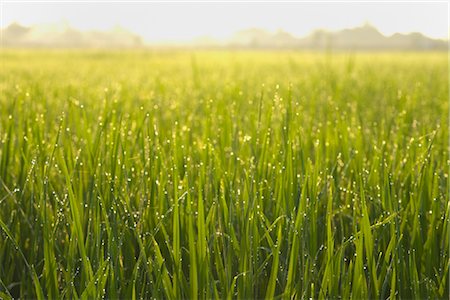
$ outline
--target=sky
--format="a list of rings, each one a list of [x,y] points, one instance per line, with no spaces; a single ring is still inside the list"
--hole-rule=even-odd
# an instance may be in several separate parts
[[[283,30],[299,37],[305,36],[317,29],[337,30],[359,26],[367,22],[376,27],[384,34],[419,32],[433,38],[448,39],[449,24],[448,17],[448,3],[444,2],[287,2],[144,2],[72,2],[18,2],[1,0],[1,27],[5,27],[14,22],[29,26],[40,24],[64,24],[83,30],[108,30],[118,26],[142,36],[146,42],[176,41],[187,41],[197,37],[208,36],[218,39],[230,37],[236,31],[251,28],[259,28],[271,31]]]

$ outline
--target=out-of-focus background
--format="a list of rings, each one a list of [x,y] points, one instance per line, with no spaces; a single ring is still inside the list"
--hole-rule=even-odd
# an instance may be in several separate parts
[[[35,2],[21,3],[7,2],[2,4],[1,35],[1,44],[5,47],[49,47],[72,48],[88,47],[101,48],[170,47],[221,48],[322,49],[326,48],[358,50],[362,49],[385,50],[397,49],[426,50],[443,50],[447,49],[448,31],[448,7],[446,2],[348,3],[225,3],[221,2],[199,3],[167,2],[130,3],[120,2],[80,3],[72,2]]]

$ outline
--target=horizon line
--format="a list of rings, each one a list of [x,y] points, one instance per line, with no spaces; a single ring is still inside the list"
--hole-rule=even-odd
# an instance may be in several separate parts
[[[68,19],[63,19],[57,22],[37,23],[29,25],[25,25],[19,21],[13,21],[6,25],[0,24],[0,30],[3,31],[12,25],[16,25],[30,29],[47,26],[59,26],[63,24],[66,30],[69,29],[74,29],[81,33],[97,32],[104,33],[110,33],[116,30],[123,30],[141,39],[143,44],[150,45],[184,44],[192,43],[201,38],[210,39],[216,42],[226,42],[233,38],[236,34],[251,30],[259,30],[263,32],[271,34],[286,33],[297,39],[306,38],[317,32],[322,31],[326,33],[337,33],[341,31],[369,27],[375,30],[383,36],[387,38],[392,37],[398,34],[404,35],[419,34],[429,39],[436,41],[450,41],[450,34],[446,37],[432,37],[422,32],[418,31],[401,32],[397,31],[390,34],[383,33],[380,29],[368,20],[364,21],[358,25],[352,26],[342,27],[338,29],[333,29],[325,27],[317,27],[311,30],[306,34],[302,35],[298,35],[281,27],[274,30],[256,26],[250,26],[242,28],[232,32],[226,37],[219,37],[209,34],[199,34],[185,39],[181,38],[177,39],[163,39],[151,40],[120,24],[116,24],[106,29],[95,28],[87,29],[82,29],[73,25]],[[59,31],[57,30],[50,30],[49,33]]]

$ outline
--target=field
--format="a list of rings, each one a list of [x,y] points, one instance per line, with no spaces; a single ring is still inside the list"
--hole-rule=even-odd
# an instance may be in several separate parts
[[[447,53],[335,53],[220,51],[47,51],[3,50],[1,57],[0,92],[0,298],[98,298],[144,299],[219,298],[234,299],[277,298],[340,298],[344,299],[449,298],[449,139],[448,62]]]

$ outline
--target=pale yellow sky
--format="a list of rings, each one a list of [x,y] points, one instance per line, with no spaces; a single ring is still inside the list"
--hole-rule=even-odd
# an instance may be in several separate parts
[[[320,28],[335,30],[358,26],[368,21],[384,34],[420,32],[430,37],[448,39],[448,2],[333,2],[285,2],[281,3],[269,2],[113,2],[23,2],[3,1],[1,26],[4,27],[13,22],[27,25],[61,23],[67,22],[71,26],[83,30],[105,30],[120,26],[140,35],[148,42],[171,41],[184,41],[200,36],[210,36],[218,39],[227,37],[239,30],[250,28],[260,28],[272,31],[282,29],[298,36],[305,36],[315,29]]]

